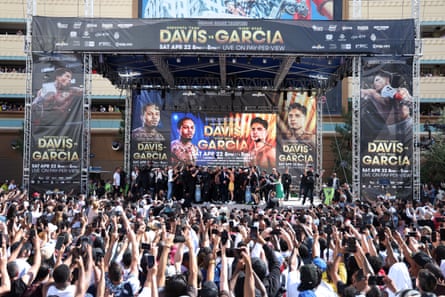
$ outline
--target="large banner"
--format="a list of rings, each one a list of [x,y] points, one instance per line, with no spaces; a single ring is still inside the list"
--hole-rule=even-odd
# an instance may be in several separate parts
[[[164,104],[160,91],[149,91],[145,90],[140,92],[133,91],[132,131],[131,138],[131,159],[132,167],[135,166],[142,168],[150,163],[155,167],[166,167],[169,163],[170,126],[169,119],[169,114],[163,110]]]
[[[32,140],[30,146],[31,154],[30,191],[41,191],[54,190],[68,192],[73,190],[76,194],[80,189],[81,173],[81,155],[83,112],[83,64],[79,55],[42,55],[33,56],[33,70],[32,91],[33,97],[31,117],[31,136]]]
[[[287,168],[292,176],[299,177],[308,165],[317,166],[316,161],[316,141],[317,119],[317,103],[315,94],[309,94],[306,92],[284,92],[278,104],[280,111],[278,122],[278,161],[277,166],[281,173]]]
[[[140,0],[140,11],[139,15],[143,18],[247,18],[270,19],[314,20],[328,20],[337,19],[341,19],[341,10],[342,2],[338,0],[300,0],[286,1],[280,0],[262,1],[240,0],[226,0],[212,1],[210,0],[196,1],[185,0],[181,1],[149,0]]]
[[[276,115],[269,113],[232,113],[201,113],[197,114],[189,113],[172,113],[171,119],[172,123],[171,140],[171,160],[173,164],[182,163],[187,164],[194,164],[202,166],[213,166],[245,167],[254,166],[268,170],[276,166]]]
[[[133,117],[131,143],[131,165],[142,167],[149,165],[156,167],[164,167],[168,165],[192,165],[214,167],[221,166],[243,168],[254,166],[269,172],[273,167],[283,173],[288,168],[291,175],[298,178],[308,164],[316,167],[316,145],[317,111],[316,94],[310,95],[306,92],[256,92],[222,93],[172,91],[167,92],[142,90],[133,92]]]
[[[363,58],[361,73],[361,109],[360,120],[361,184],[362,199],[373,200],[380,195],[405,199],[412,199],[412,192],[413,130],[412,107],[412,58]]]
[[[410,19],[405,20],[351,21],[307,21],[236,19],[114,19],[33,17],[32,47],[34,52],[84,51],[93,52],[110,52],[114,54],[119,51],[169,52],[173,51],[206,52],[216,53],[216,51],[244,53],[248,52],[265,53],[287,53],[319,55],[328,53],[345,55],[354,53],[371,54],[414,54],[414,21]]]

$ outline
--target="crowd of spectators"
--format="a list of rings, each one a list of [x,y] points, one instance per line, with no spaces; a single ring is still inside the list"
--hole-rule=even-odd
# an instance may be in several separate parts
[[[102,193],[96,188],[88,195],[59,192],[23,193],[12,179],[0,187],[0,296],[164,296],[168,297],[195,296],[209,297],[218,296],[322,297],[439,296],[445,294],[445,205],[443,200],[423,197],[420,201],[404,201],[383,196],[367,202],[353,199],[346,195],[337,195],[330,203],[304,207],[296,206],[221,204],[187,204],[184,196],[173,192],[171,200],[161,192],[133,192],[129,189],[109,187]]]
[[[26,67],[20,66],[0,66],[0,73],[26,73]]]
[[[0,111],[22,111],[24,110],[24,106],[21,104],[17,104],[4,101],[2,102],[0,102]]]
[[[93,104],[91,110],[93,112],[104,112],[102,113],[109,112],[119,112],[122,110],[124,110],[124,107],[116,105],[108,104],[110,105],[98,104]]]
[[[114,105],[93,104],[91,110],[93,112],[104,112],[102,113],[109,112],[120,112],[123,108],[119,106],[115,105]],[[10,102],[4,101],[0,103],[0,111],[24,111],[24,105],[22,104],[18,104]]]

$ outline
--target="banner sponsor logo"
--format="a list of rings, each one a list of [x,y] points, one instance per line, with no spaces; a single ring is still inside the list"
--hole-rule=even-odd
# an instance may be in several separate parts
[[[289,21],[239,20],[197,20],[191,19],[159,20],[155,21],[137,19],[133,20],[105,19],[94,21],[89,19],[57,18],[34,17],[33,50],[37,51],[50,52],[56,50],[94,50],[97,44],[101,45],[97,50],[115,50],[121,48],[146,51],[159,50],[217,51],[288,52],[310,53],[314,50],[337,54],[343,52],[388,54],[402,52],[408,55],[414,53],[414,25],[413,20],[386,21],[378,21],[378,23],[358,21],[339,22],[327,21],[314,21],[309,24]],[[367,46],[357,45],[367,43],[359,41],[367,39],[366,31],[373,31]],[[375,40],[383,40],[379,43],[389,46],[371,46]],[[82,39],[92,40],[95,44],[78,42]],[[306,40],[309,35],[312,42],[308,43],[300,40]],[[73,27],[70,33],[66,35],[66,29]],[[342,47],[341,43],[352,44]],[[332,47],[334,39],[338,43]],[[335,34],[341,28],[341,34]]]

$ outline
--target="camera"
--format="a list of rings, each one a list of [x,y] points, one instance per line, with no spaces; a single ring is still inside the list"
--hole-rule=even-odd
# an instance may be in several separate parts
[[[226,257],[235,258],[240,258],[241,256],[241,249],[237,248],[228,248],[230,249],[226,249]]]
[[[381,286],[385,285],[384,280],[384,276],[369,276],[368,280],[368,284],[370,285],[374,285]]]
[[[346,242],[347,246],[346,248],[347,252],[351,253],[355,253],[357,250],[356,243],[356,239],[351,237],[349,238],[348,238]]]
[[[326,225],[324,228],[324,232],[327,234],[332,234],[333,230],[332,231],[332,226],[330,225]]]

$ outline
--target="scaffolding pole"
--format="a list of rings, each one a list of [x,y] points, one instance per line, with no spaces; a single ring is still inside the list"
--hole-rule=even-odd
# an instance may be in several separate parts
[[[126,97],[125,112],[125,125],[123,133],[124,133],[124,170],[127,175],[131,175],[131,163],[130,165],[131,157],[131,122],[132,118],[131,114],[132,108],[132,90],[128,89],[127,88],[125,99]],[[131,180],[131,176],[130,179],[126,179]]]
[[[88,186],[89,178],[90,159],[91,151],[91,115],[92,81],[92,55],[88,53],[84,53],[83,56],[84,83],[83,104],[83,117],[81,153],[81,171],[80,192],[89,195],[89,184]],[[93,10],[94,6],[94,0],[84,0],[84,9],[85,16],[90,18],[94,16]]]
[[[36,5],[34,0],[27,0],[26,28],[25,45],[24,47],[26,56],[26,79],[25,86],[26,90],[25,101],[25,116],[23,126],[24,135],[23,140],[23,179],[22,181],[23,189],[29,192],[30,180],[30,169],[31,147],[32,136],[31,133],[31,116],[32,94],[32,73],[33,69],[32,50],[31,46],[32,44],[32,18],[35,13]]]
[[[412,195],[414,200],[420,200],[420,195],[421,184],[420,175],[420,146],[418,145],[420,142],[420,133],[419,129],[420,117],[420,59],[422,55],[422,43],[420,29],[420,0],[412,0],[411,4],[412,6],[412,14],[415,24],[415,54],[413,60],[413,112],[413,142],[414,148],[412,169],[413,173],[413,190]]]
[[[82,139],[81,166],[81,193],[88,194],[89,167],[90,163],[91,130],[91,112],[90,105],[91,107],[92,84],[92,59],[91,54],[83,54],[84,83],[83,106],[83,118],[82,135]]]
[[[322,99],[324,95],[324,90],[323,92],[319,91],[317,95],[317,114],[316,137],[316,163],[317,165],[316,172],[322,175],[323,171],[322,163],[323,165],[323,131],[323,103],[324,103]],[[321,184],[322,178],[319,178],[317,183],[316,194],[320,193],[321,189]]]
[[[360,137],[360,77],[361,61],[361,57],[357,56],[353,58],[352,73],[352,187],[353,191],[354,199],[360,199],[361,195],[361,191],[360,182],[361,176],[360,172],[361,168],[360,159],[360,142],[361,144]]]

